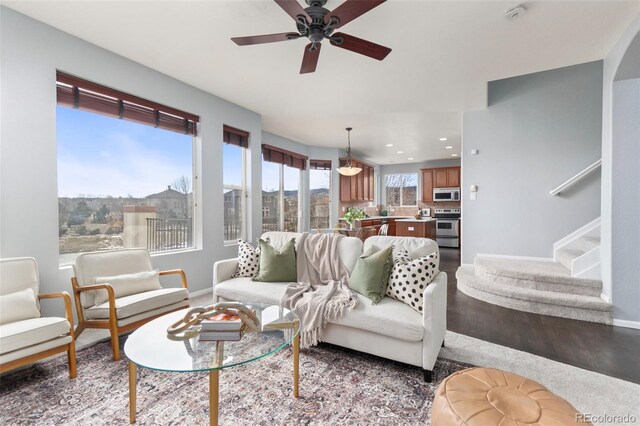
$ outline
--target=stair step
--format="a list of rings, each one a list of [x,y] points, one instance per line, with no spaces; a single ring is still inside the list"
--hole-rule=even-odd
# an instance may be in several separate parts
[[[600,237],[583,236],[577,239],[574,243],[576,244],[575,248],[579,250],[583,250],[585,252],[589,251],[601,245]]]
[[[459,290],[470,296],[483,301],[508,308],[534,313],[599,323],[612,324],[612,305],[599,297],[562,293],[517,287],[496,282],[477,276],[473,266],[463,265],[457,270],[456,275]]]
[[[479,277],[502,284],[521,288],[598,297],[602,291],[602,281],[591,279],[583,279],[571,277],[569,270],[561,264],[550,260],[544,261],[486,256],[477,256],[474,263],[475,269],[475,274]]]
[[[586,252],[578,249],[561,249],[557,251],[555,256],[557,261],[567,268],[570,272],[571,268],[571,264],[574,259],[584,254]]]

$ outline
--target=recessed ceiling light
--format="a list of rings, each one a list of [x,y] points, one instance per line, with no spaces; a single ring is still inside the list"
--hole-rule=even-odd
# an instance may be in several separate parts
[[[409,157],[408,160],[414,160],[414,158],[413,157]]]
[[[454,147],[452,146],[445,146],[445,149],[451,149]]]
[[[441,141],[447,141],[447,138],[445,137],[438,139]]]
[[[385,145],[387,146],[385,147],[391,147],[394,145],[390,143]]]
[[[453,157],[457,157],[458,155],[459,154],[454,154],[456,153],[450,155]]]
[[[397,151],[397,154],[402,154],[405,152],[403,151]]]

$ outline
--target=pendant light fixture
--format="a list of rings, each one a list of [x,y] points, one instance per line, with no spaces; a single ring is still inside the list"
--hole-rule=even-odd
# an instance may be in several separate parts
[[[352,129],[351,127],[347,127],[346,129],[348,133],[348,143],[346,163],[344,166],[337,168],[338,173],[344,176],[352,176],[356,175],[362,171],[362,169],[358,167],[354,167],[352,164],[351,152],[350,143],[350,132]]]

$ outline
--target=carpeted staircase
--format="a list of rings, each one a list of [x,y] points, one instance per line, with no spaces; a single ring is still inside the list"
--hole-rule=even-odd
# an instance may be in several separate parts
[[[554,259],[542,260],[533,260],[525,258],[483,255],[476,256],[473,265],[464,265],[459,268],[456,275],[459,290],[471,297],[504,307],[528,312],[606,324],[612,324],[612,305],[601,298],[602,284],[599,267],[600,229],[599,218],[554,244]]]

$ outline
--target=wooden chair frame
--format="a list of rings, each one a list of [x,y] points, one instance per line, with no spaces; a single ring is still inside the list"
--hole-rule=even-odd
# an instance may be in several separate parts
[[[78,325],[76,329],[76,336],[78,336],[87,328],[107,329],[110,331],[113,356],[114,361],[120,360],[120,351],[118,337],[120,333],[126,332],[137,328],[154,319],[166,314],[184,308],[179,308],[146,318],[124,326],[118,327],[117,322],[115,299],[115,294],[112,286],[107,283],[84,286],[80,286],[75,275],[71,280],[75,301],[78,320]],[[84,309],[81,303],[80,294],[85,291],[97,290],[105,288],[108,294],[109,312],[109,320],[95,320],[85,319],[84,314]],[[183,288],[188,289],[186,275],[182,269],[175,269],[158,272],[160,276],[176,274],[180,275]]]
[[[65,351],[67,352],[69,373],[69,377],[74,380],[77,376],[74,324],[72,309],[72,303],[70,295],[66,292],[60,292],[58,293],[47,293],[38,295],[39,300],[46,299],[62,298],[65,306],[65,316],[70,325],[69,335],[71,336],[71,342],[54,348],[49,349],[39,353],[29,355],[23,358],[17,359],[0,365],[0,374],[25,365],[31,364],[37,361]]]

